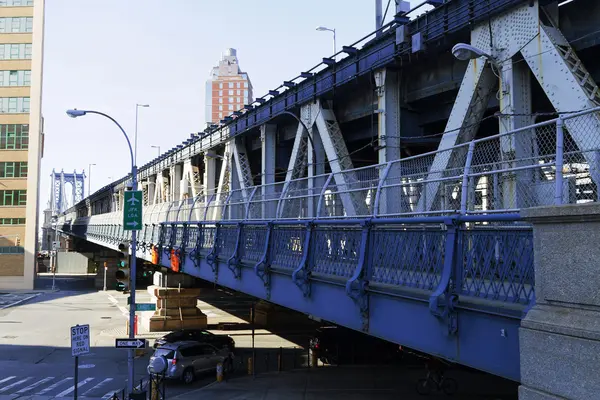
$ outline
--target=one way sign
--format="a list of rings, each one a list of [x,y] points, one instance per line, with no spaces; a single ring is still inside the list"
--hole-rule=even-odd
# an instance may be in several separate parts
[[[115,347],[117,348],[134,349],[141,348],[145,348],[146,346],[146,339],[116,339],[115,342]]]

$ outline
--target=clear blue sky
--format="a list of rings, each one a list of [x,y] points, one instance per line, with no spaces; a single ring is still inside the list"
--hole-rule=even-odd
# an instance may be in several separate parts
[[[98,164],[92,168],[92,191],[129,172],[129,157],[124,140],[115,126],[109,121],[97,116],[89,116],[73,120],[64,114],[67,108],[94,109],[113,115],[133,137],[136,103],[148,103],[152,107],[140,110],[138,134],[138,164],[142,165],[157,154],[151,145],[160,145],[162,150],[168,150],[204,127],[204,85],[210,71],[227,47],[237,48],[241,68],[250,75],[256,97],[316,64],[322,57],[332,54],[332,37],[330,32],[317,32],[314,27],[321,25],[336,28],[338,49],[357,40],[374,30],[374,0],[220,0],[46,0],[46,14],[43,112],[45,119],[45,149],[41,174],[41,208],[46,209],[49,192],[49,176],[53,168],[68,171],[88,169],[88,163]],[[393,0],[387,20],[393,13]]]

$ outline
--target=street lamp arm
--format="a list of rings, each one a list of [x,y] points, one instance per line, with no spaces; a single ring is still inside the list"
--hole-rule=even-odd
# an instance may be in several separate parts
[[[135,166],[133,152],[130,140],[124,129],[122,127],[114,118],[107,114],[98,111],[86,110],[86,113],[95,114],[103,116],[109,119],[118,126],[121,131],[123,134],[127,142],[130,154],[132,168]]]

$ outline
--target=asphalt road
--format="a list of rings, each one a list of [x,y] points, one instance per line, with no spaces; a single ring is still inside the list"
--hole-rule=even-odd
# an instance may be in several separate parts
[[[75,368],[70,346],[70,328],[77,324],[90,324],[90,331],[91,353],[79,357],[78,380],[78,397],[107,399],[127,386],[127,350],[115,349],[115,338],[126,337],[126,319],[117,305],[110,301],[108,293],[85,290],[68,290],[69,287],[86,287],[85,283],[72,278],[59,280],[61,290],[57,292],[47,292],[41,291],[29,293],[7,294],[0,293],[0,399],[25,399],[41,395],[43,399],[73,397],[75,388],[74,375]],[[167,382],[167,392],[173,396],[199,388],[215,380],[215,376],[211,374],[200,378],[193,384],[188,386],[175,382]],[[135,359],[136,383],[145,378],[148,355]]]

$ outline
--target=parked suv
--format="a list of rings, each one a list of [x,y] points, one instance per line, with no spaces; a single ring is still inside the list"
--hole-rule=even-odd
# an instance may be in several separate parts
[[[150,359],[150,364],[157,357],[164,357],[167,362],[167,368],[165,372],[165,378],[170,379],[180,379],[187,384],[192,383],[197,375],[215,369],[218,363],[223,363],[225,369],[231,369],[233,365],[233,355],[228,349],[224,348],[219,349],[210,344],[191,341],[179,341],[181,342],[168,343],[158,347]]]
[[[181,329],[169,333],[155,341],[154,347],[155,349],[167,343],[172,343],[180,341],[193,341],[201,343],[207,343],[219,348],[227,347],[231,351],[235,351],[235,341],[228,335],[216,335],[206,330],[198,329]]]

